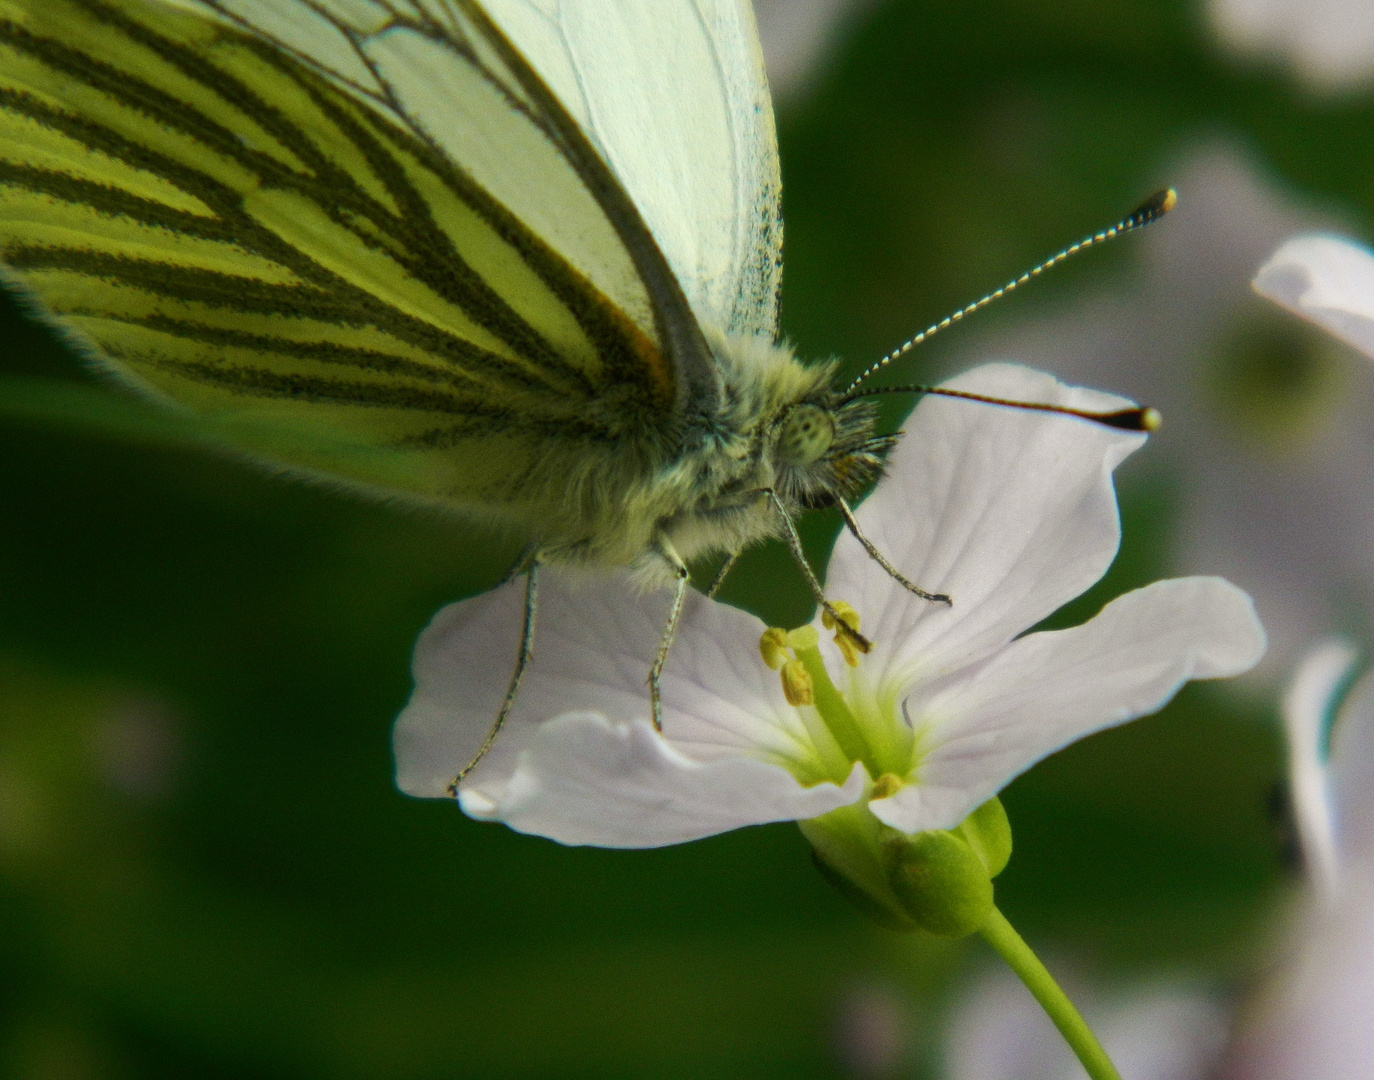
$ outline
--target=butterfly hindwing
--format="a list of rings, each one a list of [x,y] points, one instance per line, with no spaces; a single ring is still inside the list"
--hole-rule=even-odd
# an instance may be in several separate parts
[[[213,420],[237,444],[281,462],[424,498],[493,508],[520,498],[520,477],[557,447],[622,438],[625,424],[669,425],[681,396],[681,369],[662,340],[662,321],[624,232],[536,104],[506,87],[513,55],[495,56],[490,41],[467,39],[467,53],[443,44],[441,93],[463,117],[471,160],[462,160],[420,125],[406,126],[404,107],[387,82],[352,88],[345,79],[377,75],[347,36],[334,59],[354,67],[330,77],[278,46],[205,17],[143,0],[0,0],[0,257],[41,304],[113,366]],[[520,186],[484,167],[493,154],[507,171],[528,169],[526,184],[579,240],[560,247],[558,230],[533,228],[509,197]]]

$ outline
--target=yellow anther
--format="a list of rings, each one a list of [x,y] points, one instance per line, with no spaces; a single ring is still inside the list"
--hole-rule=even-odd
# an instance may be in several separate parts
[[[893,773],[885,773],[874,782],[870,799],[875,800],[884,799],[892,796],[904,786],[904,781]]]
[[[858,614],[850,605],[843,601],[835,601],[830,605],[834,612],[833,616],[828,610],[822,612],[822,624],[828,629],[835,630],[835,642],[848,666],[857,667],[862,654],[867,651],[856,637],[858,633],[860,622]]]
[[[808,706],[814,704],[814,686],[812,678],[799,660],[789,660],[781,667],[781,677],[785,698],[791,706]]]
[[[808,624],[788,632],[786,638],[788,646],[797,651],[816,648],[819,643],[819,634],[814,627]]]
[[[1147,432],[1152,432],[1158,430],[1163,422],[1161,413],[1157,409],[1148,407],[1143,410],[1140,421],[1140,429]]]
[[[788,636],[787,631],[774,627],[766,630],[760,639],[759,646],[761,655],[766,665],[773,670],[779,670],[788,660],[787,640]]]
[[[822,610],[822,623],[826,629],[835,630],[837,626],[836,615],[852,630],[858,632],[860,625],[859,615],[850,605],[843,601],[833,601],[829,607],[835,612],[833,616],[830,610]]]

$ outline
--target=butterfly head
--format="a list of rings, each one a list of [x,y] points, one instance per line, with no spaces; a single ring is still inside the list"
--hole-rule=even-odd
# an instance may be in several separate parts
[[[806,510],[834,506],[839,499],[853,499],[882,475],[885,453],[896,443],[896,436],[875,435],[875,410],[866,402],[836,403],[829,394],[818,400],[801,402],[784,411],[776,428],[773,456],[780,492],[786,500]]]

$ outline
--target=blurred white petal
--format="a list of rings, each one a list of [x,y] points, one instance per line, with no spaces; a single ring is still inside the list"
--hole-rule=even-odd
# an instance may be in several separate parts
[[[1227,1080],[1368,1080],[1374,1060],[1374,866],[1347,866],[1340,898],[1333,904],[1311,905],[1293,938],[1298,951],[1254,1008],[1245,1029],[1231,1050]]]
[[[1302,838],[1307,873],[1313,885],[1287,935],[1287,954],[1263,991],[1252,999],[1242,1028],[1231,1049],[1225,1075],[1228,1080],[1364,1080],[1374,1057],[1374,678],[1367,673],[1345,697],[1332,728],[1329,756],[1321,753],[1327,722],[1357,655],[1345,641],[1331,640],[1314,647],[1295,673],[1283,705],[1295,810]]]
[[[1374,873],[1374,671],[1364,675],[1347,694],[1332,729],[1328,767],[1328,779],[1335,816],[1335,832],[1337,849],[1342,859],[1357,862]]]
[[[1363,247],[1335,237],[1323,235],[1303,235],[1285,242],[1260,269],[1252,283],[1257,292],[1322,327],[1369,356],[1374,357],[1374,253]]]
[[[866,8],[872,5],[872,0],[754,0],[756,18],[770,83],[775,99],[782,101],[803,94],[813,82],[842,39],[849,23]]]
[[[1339,875],[1338,857],[1326,763],[1327,736],[1333,711],[1338,703],[1337,695],[1357,658],[1356,649],[1346,640],[1331,639],[1313,648],[1299,665],[1281,705],[1288,751],[1288,775],[1291,798],[1305,866],[1323,892],[1333,895]]]
[[[1297,75],[1315,89],[1332,91],[1363,84],[1374,78],[1374,7],[1364,0],[1209,0],[1208,10],[1213,27],[1225,45],[1242,56],[1271,57],[1289,63]]]
[[[1220,1056],[1226,1039],[1226,1014],[1216,997],[1187,982],[1163,979],[1115,987],[1108,992],[1083,987],[1071,972],[1062,980],[1121,1073],[1127,1080],[1207,1080]],[[1011,972],[1001,967],[980,971],[967,983],[955,1007],[946,1042],[944,1080],[1084,1080],[1086,1075],[1039,1005]]]

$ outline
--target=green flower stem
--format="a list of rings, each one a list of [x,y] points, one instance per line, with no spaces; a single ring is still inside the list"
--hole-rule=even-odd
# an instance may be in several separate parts
[[[988,921],[979,932],[1008,964],[1029,990],[1056,1026],[1093,1080],[1122,1080],[1119,1073],[1082,1017],[1039,959],[998,909],[994,907]]]

